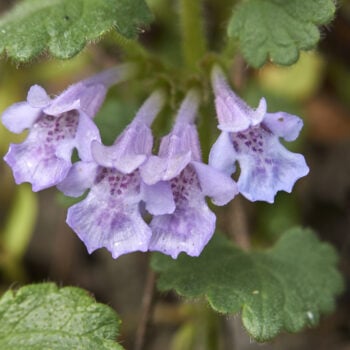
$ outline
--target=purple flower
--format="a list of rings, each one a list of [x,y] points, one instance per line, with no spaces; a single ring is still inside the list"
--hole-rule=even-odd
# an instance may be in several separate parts
[[[71,156],[73,148],[77,148],[79,155],[82,159],[89,157],[91,140],[100,140],[97,128],[92,120],[104,100],[108,86],[123,80],[134,70],[132,65],[126,64],[105,71],[90,78],[77,83],[71,86],[52,101],[43,88],[37,85],[32,86],[28,92],[27,101],[14,104],[5,111],[2,116],[2,122],[11,132],[20,133],[26,129],[30,129],[29,134],[25,141],[19,144],[11,144],[9,150],[4,159],[12,169],[16,183],[28,182],[32,184],[33,191],[38,191],[55,185],[63,180],[71,167]]]
[[[143,105],[133,121],[120,136],[112,146],[107,147],[94,140],[92,144],[92,157],[90,161],[82,161],[74,164],[63,182],[57,187],[67,195],[78,196],[90,187],[90,191],[85,199],[69,208],[67,219],[68,224],[85,244],[90,253],[99,248],[106,247],[112,254],[114,258],[129,252],[148,250],[149,242],[151,235],[151,229],[143,220],[140,210],[140,203],[144,202],[147,210],[153,214],[161,214],[174,212],[175,206],[169,184],[163,181],[149,186],[142,182],[138,168],[151,155],[153,140],[150,128],[151,123],[163,105],[164,97],[162,93],[156,91]]]
[[[214,214],[208,207],[205,200],[205,196],[211,197],[216,205],[223,205],[232,199],[237,192],[236,185],[232,179],[219,171],[203,163],[201,159],[200,145],[196,128],[193,122],[197,112],[199,101],[198,95],[193,89],[187,95],[180,108],[175,125],[171,133],[162,139],[158,156],[151,156],[141,168],[141,176],[145,183],[149,185],[165,182],[170,184],[176,207],[175,212],[154,216],[150,224],[152,235],[149,246],[150,250],[164,253],[176,258],[181,251],[193,256],[198,256],[214,233],[216,218]]]
[[[259,106],[256,110],[252,109],[231,90],[220,68],[214,67],[212,74],[212,80],[215,96],[215,101],[219,127],[223,131],[210,151],[209,164],[218,169],[230,175],[236,171],[235,162],[239,162],[240,170],[240,175],[237,183],[239,192],[252,201],[262,200],[272,203],[277,192],[281,190],[291,192],[294,183],[309,172],[303,155],[290,152],[280,143],[279,138],[283,138],[287,141],[292,141],[297,138],[304,122],[298,117],[284,112],[267,113],[265,99],[261,99]]]

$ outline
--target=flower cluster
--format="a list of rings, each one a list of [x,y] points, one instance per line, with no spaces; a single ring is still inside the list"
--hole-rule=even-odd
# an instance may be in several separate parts
[[[160,90],[153,92],[140,108],[133,120],[111,146],[104,146],[93,119],[104,100],[108,87],[129,77],[133,71],[132,65],[122,65],[73,85],[52,101],[42,87],[34,85],[29,91],[27,101],[15,104],[7,109],[2,116],[3,123],[10,130],[18,133],[29,128],[29,134],[22,144],[12,144],[4,159],[12,169],[16,183],[29,182],[35,192],[55,185],[67,196],[78,197],[89,191],[85,198],[68,209],[67,222],[85,244],[89,252],[105,246],[115,259],[125,253],[136,251],[159,251],[176,258],[181,251],[193,256],[198,256],[214,233],[216,218],[206,203],[205,196],[210,197],[215,205],[225,205],[239,192],[249,199],[272,202],[278,190],[290,191],[296,180],[307,174],[308,168],[302,155],[291,153],[279,143],[279,136],[289,141],[297,137],[302,126],[302,119],[282,112],[271,114],[266,112],[266,104],[263,98],[257,110],[251,109],[230,89],[220,68],[213,68],[212,78],[219,128],[223,131],[210,152],[209,164],[203,163],[195,121],[200,103],[199,91],[192,89],[187,93],[179,108],[172,131],[161,139],[158,155],[152,155],[153,143],[151,124],[164,105],[166,95]],[[240,174],[237,183],[230,177],[236,170],[235,161],[240,165]],[[72,164],[71,158],[74,147],[78,152],[80,160]],[[144,220],[147,212],[153,216],[149,223]]]

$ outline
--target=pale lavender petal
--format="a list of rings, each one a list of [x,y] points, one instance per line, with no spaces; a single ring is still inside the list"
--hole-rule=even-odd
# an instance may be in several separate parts
[[[238,192],[238,188],[236,183],[227,175],[221,172],[206,164],[198,162],[191,162],[192,166],[195,168],[203,195],[211,197],[214,204],[217,205],[224,205],[231,201]]]
[[[176,211],[172,214],[160,215],[153,218],[150,225],[152,229],[152,237],[150,242],[149,249],[154,251],[158,251],[176,258],[180,252],[184,252],[192,256],[197,256],[199,255],[214,233],[216,217],[210,210],[207,205],[200,187],[199,180],[193,167],[190,164],[181,174],[170,182],[174,196],[176,207]]]
[[[60,159],[51,154],[49,158],[45,154],[45,150],[38,144],[36,140],[27,140],[20,144],[11,144],[8,152],[5,156],[4,159],[12,169],[15,181],[18,184],[25,182],[31,183],[34,192],[53,186],[64,179],[71,165],[70,161],[64,159]]]
[[[90,118],[94,118],[97,113],[99,110],[105,99],[107,91],[107,88],[103,85],[95,85],[90,87],[86,87],[80,96],[80,109],[86,113]]]
[[[52,115],[60,114],[71,110],[78,109],[85,112],[90,118],[94,117],[101,106],[105,98],[107,90],[111,85],[116,84],[128,78],[134,74],[136,70],[136,66],[133,64],[125,64],[109,69],[70,86],[52,101],[52,103],[43,111],[46,113]]]
[[[172,191],[169,182],[161,181],[151,186],[144,183],[142,183],[141,189],[144,202],[145,202],[147,211],[154,215],[160,215],[173,213],[175,210],[175,204]]]
[[[155,118],[162,108],[165,102],[165,95],[163,90],[157,90],[152,93],[142,105],[138,111],[134,119],[135,123],[145,124],[146,125],[150,126]]]
[[[97,249],[105,247],[111,252],[113,258],[117,258],[122,255],[131,252],[140,251],[144,252],[148,250],[148,245],[151,234],[151,230],[143,220],[139,212],[138,205],[130,206],[126,208],[112,206],[110,202],[102,202],[90,193],[86,199],[73,206],[68,209],[67,220],[67,224],[75,231],[78,236],[85,244],[89,253],[91,253]]]
[[[191,160],[201,161],[201,152],[199,138],[197,130],[195,124],[190,124],[176,123],[172,131],[162,139],[159,151],[159,156],[163,158],[170,158],[174,156],[188,154],[186,153],[191,152]]]
[[[240,176],[237,184],[240,192],[247,198],[252,201],[260,200],[272,203],[277,192],[281,190],[291,192],[293,186],[296,181],[307,174],[309,170],[302,155],[290,152],[283,146],[279,143],[278,137],[270,133],[270,131],[260,127],[252,128],[244,134],[239,134],[234,137],[237,143],[236,151],[237,157],[241,170]]]
[[[135,251],[146,251],[148,247],[151,231],[147,224],[142,219],[139,208],[139,204],[141,200],[140,185],[140,175],[136,172],[126,175],[121,173],[114,169],[100,168],[99,172],[95,180],[95,183],[86,199],[68,209],[67,223],[77,234],[87,247],[90,253],[99,248],[105,247],[111,252],[113,257],[116,258],[123,254]]]
[[[38,85],[34,85],[29,89],[27,97],[27,101],[32,107],[37,108],[42,108],[46,106],[50,103],[51,99],[50,98],[46,92],[45,89]]]
[[[140,169],[142,177],[145,183],[151,185],[156,183],[159,181],[166,181],[171,179],[179,175],[184,168],[190,163],[191,159],[191,152],[186,152],[188,153],[176,155],[172,157],[166,158],[155,156],[151,156],[144,165],[142,165]]]
[[[190,207],[182,209],[176,209],[174,213],[154,217],[150,224],[152,231],[152,237],[149,246],[149,251],[158,251],[171,256],[174,260],[182,251],[191,256],[199,256],[202,251],[211,238],[215,230],[216,217],[209,209],[205,203],[197,203],[202,204],[196,207]]]
[[[266,103],[265,99],[261,99],[258,109],[254,110],[250,107],[232,91],[221,69],[217,66],[215,66],[212,71],[212,83],[215,95],[215,103],[217,115],[219,123],[218,128],[224,131],[228,131],[233,132],[245,130],[251,125],[255,125],[261,122],[266,112]]]
[[[265,98],[263,97],[262,97],[259,102],[259,104],[257,108],[250,114],[251,124],[253,126],[258,125],[265,117],[267,110],[267,103]]]
[[[151,156],[141,168],[141,174],[144,181],[148,184],[154,184],[159,181],[167,181],[179,175],[182,170],[189,164],[191,160],[201,160],[200,147],[198,134],[196,128],[193,124],[187,124],[177,123],[171,133],[162,138],[159,152],[159,156]]]
[[[178,124],[185,125],[194,123],[198,110],[200,101],[200,97],[199,93],[197,89],[192,89],[187,92],[187,93],[180,107],[176,117],[175,128],[176,128]]]
[[[279,137],[283,137],[286,141],[294,141],[298,136],[303,126],[303,122],[302,119],[294,115],[289,114],[285,112],[278,112],[276,113],[267,113],[262,123],[264,125],[269,129],[276,135]]]
[[[125,63],[105,70],[101,72],[82,81],[86,86],[103,85],[107,88],[120,82],[124,81],[128,79],[137,73],[139,67],[133,63]]]
[[[57,184],[62,181],[67,174],[71,164],[71,157],[78,121],[78,116],[77,112],[71,112],[62,115],[58,118],[46,115],[42,115],[32,127],[26,140],[20,144],[12,144],[8,153],[4,158],[7,163],[11,166],[17,183],[27,182],[31,183],[34,191],[38,191]]]
[[[123,154],[118,144],[110,146],[105,146],[97,141],[91,142],[91,149],[94,160],[100,165],[102,166],[115,168],[124,173],[131,173],[141,165],[146,159],[146,155],[142,154],[137,154],[127,153]]]
[[[92,154],[96,162],[102,166],[113,167],[124,173],[131,173],[143,163],[152,152],[153,139],[151,129],[146,124],[134,121],[124,131],[112,146],[105,146],[96,141],[92,143],[91,148]]]
[[[99,141],[101,140],[99,131],[96,125],[93,120],[88,117],[83,111],[79,111],[79,121],[75,138],[76,148],[77,148],[80,159],[84,161],[92,161],[91,146],[92,141]]]
[[[103,85],[99,85],[87,87],[83,83],[79,82],[71,86],[66,90],[62,92],[59,96],[54,99],[48,107],[44,108],[44,113],[51,115],[58,115],[71,110],[81,110],[85,112],[89,117],[93,118],[100,106],[104,100],[106,93],[106,89]]]
[[[7,129],[14,133],[20,133],[29,128],[35,123],[42,113],[41,109],[31,107],[28,102],[20,102],[14,104],[5,110],[2,115],[2,122]]]
[[[201,149],[197,129],[194,123],[200,103],[200,97],[199,92],[195,89],[190,89],[187,93],[180,107],[175,120],[175,124],[171,132],[167,136],[163,137],[160,147],[159,154],[160,157],[168,158],[168,159],[191,152],[191,160],[201,161]]]
[[[67,196],[78,197],[82,195],[87,189],[91,188],[95,180],[97,172],[98,165],[94,162],[86,162],[80,161],[73,164],[69,171],[67,175],[62,182],[57,185],[57,188]]]
[[[221,132],[221,133],[217,140],[212,147],[210,151],[209,158],[209,165],[215,168],[228,175],[230,175],[236,171],[235,163],[237,156],[235,152],[231,138],[230,133],[226,132]]]
[[[158,114],[164,103],[165,96],[162,90],[157,90],[143,103],[136,115],[133,122],[129,125],[115,142],[114,145],[107,147],[98,142],[93,142],[91,148],[92,154],[96,162],[102,166],[111,167],[115,168],[124,173],[131,173],[146,161],[147,157],[152,153],[153,138],[150,125],[157,114]]]

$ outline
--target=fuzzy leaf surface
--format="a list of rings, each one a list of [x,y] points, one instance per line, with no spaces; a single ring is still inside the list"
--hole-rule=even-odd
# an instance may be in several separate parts
[[[39,350],[43,349],[58,350],[122,350],[121,346],[116,343],[116,338],[118,334],[120,321],[115,312],[106,305],[98,303],[88,295],[86,291],[75,287],[58,288],[54,283],[43,283],[25,286],[16,291],[8,290],[0,299],[0,349],[13,350],[23,349],[30,350]]]
[[[330,22],[334,16],[335,10],[335,4],[333,0],[246,0],[233,9],[234,11],[228,26],[228,36],[239,38],[242,54],[250,65],[257,68],[262,66],[269,59],[275,63],[283,65],[290,65],[296,62],[299,56],[299,50],[309,50],[314,48],[320,39],[320,32],[318,26],[326,24]]]
[[[47,51],[53,56],[60,59],[68,59],[80,52],[88,42],[95,42],[104,34],[113,29],[127,37],[134,37],[142,27],[150,23],[152,16],[144,0],[23,0],[0,19],[0,54],[6,52],[7,56],[18,62],[26,62]]]
[[[240,311],[243,323],[250,335],[258,341],[268,341],[282,331],[297,332],[307,326],[313,326],[317,324],[321,314],[331,312],[334,308],[336,296],[342,291],[343,285],[342,277],[336,268],[337,256],[333,248],[328,243],[321,243],[311,231],[299,228],[295,228],[286,232],[280,239],[273,248],[264,252],[245,252],[234,246],[225,238],[217,234],[214,237],[199,257],[195,258],[182,254],[175,260],[158,253],[152,257],[152,268],[160,273],[158,287],[163,291],[173,289],[180,295],[191,298],[205,297],[213,309],[222,313],[236,313]]]

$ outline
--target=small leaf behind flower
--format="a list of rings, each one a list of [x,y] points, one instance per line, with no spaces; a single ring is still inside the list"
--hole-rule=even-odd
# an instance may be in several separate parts
[[[152,259],[152,268],[161,273],[158,284],[161,290],[175,289],[177,293],[186,297],[194,298],[200,296],[204,296],[215,310],[224,313],[236,313],[242,310],[242,321],[249,334],[258,341],[268,341],[282,331],[296,332],[307,326],[315,326],[319,321],[321,314],[331,312],[335,305],[335,298],[343,289],[342,277],[336,268],[337,256],[333,248],[328,243],[321,243],[311,231],[306,229],[295,228],[286,232],[272,249],[265,252],[255,252],[247,253],[234,246],[226,239],[220,235],[216,235],[197,259],[182,254],[176,261],[162,254],[155,254]]]
[[[317,26],[323,25],[329,23],[333,18],[335,11],[335,2],[331,0],[248,0],[243,2],[235,8],[230,22],[228,28],[228,35],[239,39],[242,52],[244,57],[250,65],[257,68],[262,66],[269,59],[275,63],[283,65],[290,65],[296,62],[299,56],[299,50],[309,50],[314,48],[320,39],[320,32]]]

